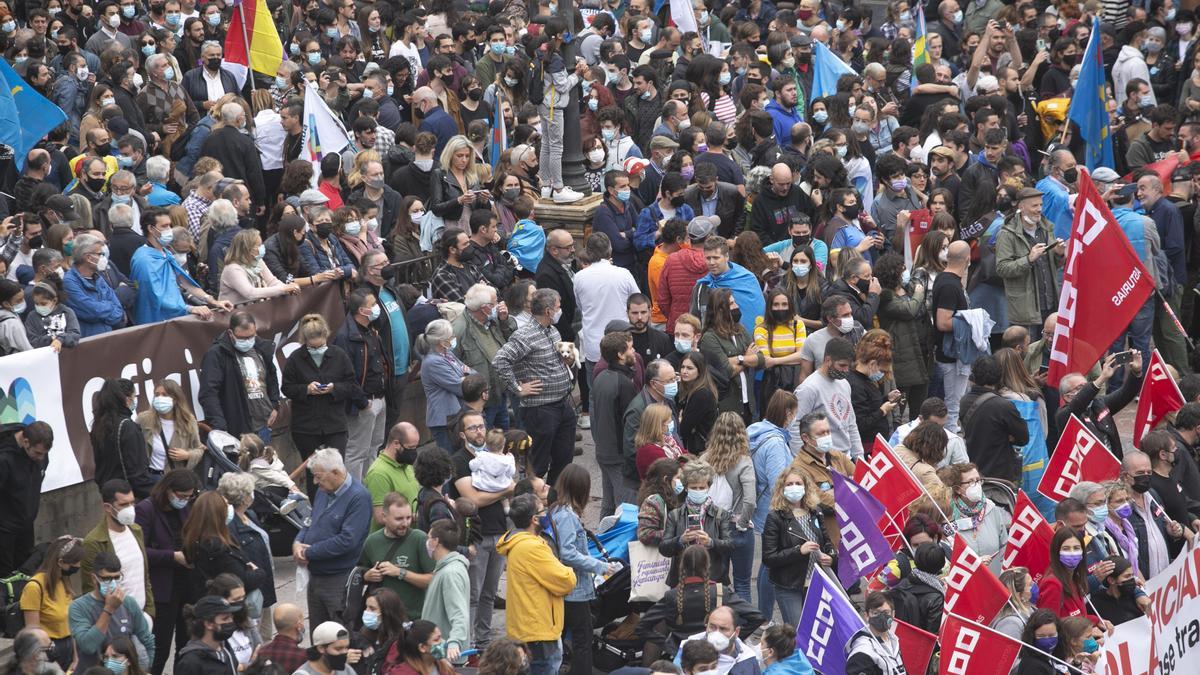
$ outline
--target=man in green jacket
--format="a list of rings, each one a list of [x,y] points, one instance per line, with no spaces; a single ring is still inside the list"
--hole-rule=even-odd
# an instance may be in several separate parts
[[[505,303],[498,301],[496,288],[484,283],[478,283],[467,289],[464,299],[465,309],[452,323],[453,331],[457,341],[454,352],[462,361],[476,372],[488,378],[490,397],[483,411],[488,428],[509,428],[507,391],[491,365],[497,352],[505,343],[516,328],[516,320],[510,317]]]
[[[1023,325],[1033,334],[1041,330],[1043,321],[1058,308],[1063,258],[1065,254],[1065,242],[1055,238],[1052,224],[1042,216],[1042,192],[1034,188],[1026,187],[1017,192],[1017,211],[1004,222],[996,238],[996,273],[1003,279],[1008,305],[1008,317],[1010,325]]]
[[[444,519],[434,523],[430,528],[426,541],[432,557],[436,563],[431,581],[426,591],[421,617],[437,625],[441,631],[446,647],[447,658],[452,662],[456,661],[460,652],[470,644],[470,593],[469,562],[465,556],[457,551],[461,538],[456,523],[450,519]]]
[[[152,617],[156,615],[142,530],[135,522],[135,493],[129,483],[121,479],[114,479],[105,482],[101,487],[102,506],[104,515],[96,525],[83,539],[85,556],[81,564],[81,583],[83,592],[87,594],[95,589],[94,566],[98,555],[106,552],[115,555],[120,561],[123,572],[121,586],[127,596],[135,600],[139,608]]]

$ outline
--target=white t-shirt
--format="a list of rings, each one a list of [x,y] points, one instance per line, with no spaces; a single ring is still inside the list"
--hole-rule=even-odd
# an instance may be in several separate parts
[[[116,554],[121,563],[123,573],[121,585],[128,596],[135,598],[140,608],[145,609],[146,600],[145,575],[144,577],[145,563],[144,554],[131,529],[127,526],[123,532],[108,531]]]
[[[396,40],[391,45],[389,53],[389,57],[398,56],[403,56],[410,62],[412,73],[419,73],[422,68],[420,53],[414,42],[413,45],[406,45],[400,40]]]
[[[253,651],[253,642],[250,636],[244,630],[238,629],[228,640],[228,644],[235,656],[239,665],[247,665],[252,661]]]
[[[210,74],[207,68],[202,68],[202,73],[207,91],[207,100],[215,101],[225,95],[225,91],[220,68],[216,74]]]
[[[152,446],[150,460],[150,469],[157,471],[165,471],[167,459],[167,449],[164,445],[163,438],[167,438],[168,444],[173,435],[174,421],[160,418],[159,420],[162,430],[162,434],[154,434],[152,440]]]

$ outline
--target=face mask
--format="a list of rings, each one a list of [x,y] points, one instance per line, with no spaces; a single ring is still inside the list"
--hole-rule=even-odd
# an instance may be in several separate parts
[[[588,160],[593,164],[597,164],[604,160],[605,154],[603,150],[599,149],[594,149],[589,151],[587,155]],[[595,102],[594,98],[592,101]]]
[[[961,9],[954,13],[951,19],[953,23],[958,24],[962,22],[963,18],[963,13]]]
[[[510,88],[516,87],[518,84],[518,80],[507,76],[503,78],[505,84]]]
[[[711,631],[706,634],[706,639],[719,653],[728,650],[730,643],[730,638],[719,631]],[[689,500],[691,496],[689,491]]]
[[[98,259],[96,265],[97,270],[101,272],[106,271],[109,263],[109,258],[107,254],[102,254]]]
[[[152,406],[154,410],[161,414],[169,413],[173,409],[174,403],[173,399],[169,396],[155,396],[152,400]]]
[[[133,524],[135,520],[135,511],[133,506],[131,505],[117,511],[115,515],[115,520],[123,526],[127,526]],[[136,401],[135,403],[134,409],[136,409]]]
[[[34,309],[37,314],[44,317],[49,315],[53,311],[54,307],[52,306],[35,305]]]
[[[826,435],[815,440],[815,445],[818,450],[823,453],[827,453],[833,449],[834,441],[832,435]]]
[[[16,314],[21,314],[25,312],[27,308],[27,303],[23,300],[18,304],[13,306],[11,311]]]
[[[123,168],[129,168],[134,165],[134,161],[132,157],[122,155],[118,155],[116,158],[119,166]],[[125,195],[113,195],[113,202],[115,203],[128,204],[130,197]]]
[[[865,294],[869,293],[870,283],[870,279],[860,279],[854,283],[856,288],[860,293]]]
[[[499,56],[503,55],[505,53],[506,47],[505,43],[501,42],[494,42],[489,45],[490,50],[494,55]]]
[[[357,236],[361,231],[361,224],[357,221],[352,221],[345,223],[344,228],[346,234],[352,236]]]
[[[606,128],[601,130],[603,140],[606,142],[610,142],[613,141],[616,135],[616,129],[611,129]]]
[[[1090,654],[1099,651],[1099,644],[1094,638],[1088,637],[1083,640],[1083,651]]]
[[[792,266],[792,270],[795,276],[799,278],[804,278],[808,275],[810,270],[810,266],[806,264],[796,264]]]
[[[1107,520],[1109,513],[1108,508],[1105,504],[1100,506],[1089,508],[1089,520],[1094,524],[1099,525],[1103,523]]]
[[[729,85],[733,76],[727,71],[726,71],[720,73],[719,77],[719,81],[720,85],[725,86]]]
[[[839,158],[845,158],[848,151],[848,146],[840,145],[835,147]]]
[[[814,13],[812,10],[806,9],[799,9],[796,13],[797,18],[801,19],[803,21],[809,20],[813,17]]]
[[[101,98],[100,102],[102,107],[107,107],[115,105],[115,98],[111,97]]]
[[[321,59],[321,54],[318,52],[311,52],[307,54],[307,59],[310,65],[316,65],[320,63]]]
[[[412,222],[417,223],[421,221],[425,214],[425,211],[417,211],[410,214],[410,218]]]
[[[849,105],[848,110],[848,114],[852,117],[855,113],[857,109],[857,106],[852,104],[853,105]]]
[[[227,504],[227,511],[225,521],[227,525],[233,522],[236,514],[233,504]]]
[[[1073,570],[1079,565],[1083,558],[1083,554],[1080,552],[1060,552],[1060,563],[1069,570]]]
[[[683,196],[679,195],[671,198],[670,203],[672,208],[678,209],[684,205],[685,201]]]
[[[235,622],[229,620],[229,622],[218,624],[213,633],[213,637],[218,643],[230,639],[237,630]]]
[[[1039,637],[1035,638],[1035,646],[1042,651],[1049,653],[1053,652],[1058,643],[1058,639],[1056,635],[1051,637]]]
[[[973,484],[964,490],[964,496],[969,502],[974,503],[979,502],[983,497],[983,489],[981,484]]]
[[[180,267],[186,267],[187,263],[187,254],[183,253],[178,253],[173,255],[174,259]]]
[[[163,78],[167,80],[173,80],[175,73],[173,67],[167,66],[169,67],[164,68],[163,74]]]
[[[126,18],[132,19],[136,13],[136,7],[131,5],[132,6],[123,6],[121,9],[123,16]]]
[[[380,624],[380,616],[378,613],[366,610],[362,614],[362,623],[367,629],[374,630],[378,628]]]
[[[852,221],[857,219],[861,211],[860,205],[856,204],[855,205],[849,206],[843,208],[843,215],[845,219]]]
[[[1137,590],[1137,583],[1135,579],[1131,579],[1122,581],[1117,585],[1124,594],[1132,595]]]
[[[851,128],[852,132],[858,135],[866,135],[869,131],[869,127],[867,123],[859,121],[852,122]]]
[[[174,27],[178,27],[181,22],[181,14],[177,13],[167,13],[166,16],[166,22],[169,26]]]
[[[853,317],[843,317],[839,320],[838,329],[842,334],[848,334],[853,331],[855,322]]]
[[[686,166],[681,168],[680,173],[686,180],[690,181],[694,176],[694,166]]]
[[[150,56],[155,53],[156,49],[155,45],[150,44],[146,44],[141,47],[141,51],[144,56]]]
[[[120,23],[120,17],[117,13],[108,17],[107,22],[110,28],[115,28],[119,27]]]
[[[663,385],[663,396],[669,400],[674,400],[674,399],[678,392],[678,382],[670,382]]]
[[[1176,15],[1177,9],[1173,7],[1173,8],[1168,11],[1165,17],[1167,21],[1173,21]]]
[[[380,311],[380,306],[377,304],[372,307],[368,319],[373,322],[379,318],[381,310]]]
[[[1155,41],[1148,41],[1145,43],[1146,51],[1151,54],[1160,52],[1163,48],[1162,44]]]
[[[207,59],[206,64],[207,69],[211,71],[216,71],[220,68],[222,61],[221,57],[214,57]]]
[[[648,90],[640,93],[640,99],[649,101],[653,97],[653,93]]]
[[[911,279],[911,273],[907,270],[903,270],[901,278],[901,286],[907,286]]]
[[[125,660],[116,658],[106,658],[104,662],[104,668],[116,675],[122,675],[126,669],[128,664]]]
[[[881,613],[869,617],[868,622],[872,630],[878,633],[886,632],[890,629],[893,620],[891,615]]]
[[[890,185],[891,189],[896,192],[901,192],[905,191],[908,186],[908,180],[906,177],[890,181]]]
[[[427,172],[431,170],[433,166],[433,159],[420,159],[414,160],[414,164],[420,171]]]
[[[871,382],[878,382],[882,380],[885,374],[883,371],[876,371],[878,372],[871,373],[868,377]]]
[[[293,55],[299,55],[300,51],[300,46],[296,43],[291,43],[289,46],[289,52]]]
[[[1155,104],[1155,97],[1151,94],[1147,94],[1140,97],[1139,100],[1139,106],[1143,108],[1153,107]]]
[[[86,65],[77,69],[76,76],[80,81],[85,81],[91,75]]]
[[[1140,494],[1144,494],[1150,490],[1150,475],[1142,475],[1134,477],[1131,486],[1134,491]]]
[[[221,15],[218,13],[214,13],[207,16],[207,22],[210,26],[215,27],[220,25],[221,21]]]
[[[509,56],[515,55],[516,51],[515,46],[509,46],[505,45],[505,54]]]
[[[1126,520],[1131,515],[1133,510],[1130,504],[1126,503],[1118,507],[1115,511],[1116,515]]]
[[[912,21],[912,15],[910,11],[906,10],[900,14],[899,19],[901,23]]]
[[[783,495],[787,501],[795,503],[801,501],[805,494],[805,489],[803,485],[788,485],[783,488]]]
[[[1190,34],[1192,30],[1192,24],[1187,22],[1177,24],[1176,29],[1177,34],[1181,36],[1186,36]]]
[[[629,189],[625,189],[623,190],[618,190],[616,194],[617,199],[622,203],[626,203],[630,198],[631,193]]]
[[[172,507],[176,510],[181,510],[187,507],[189,501],[185,499],[170,498],[169,502]]]
[[[651,42],[653,37],[653,33],[652,29],[643,29],[640,33],[639,37],[642,42],[647,43]]]
[[[685,354],[691,351],[692,347],[692,341],[678,338],[675,338],[674,343],[677,352]]]
[[[24,63],[28,60],[28,56],[18,56],[16,57],[15,58],[15,63],[19,64]]]
[[[239,338],[234,338],[233,342],[236,350],[242,353],[247,353],[253,349],[256,341],[255,336],[243,339]]]

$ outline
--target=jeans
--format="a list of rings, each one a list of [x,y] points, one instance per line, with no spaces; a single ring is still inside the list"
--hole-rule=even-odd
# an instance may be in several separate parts
[[[958,362],[950,363],[937,362],[938,369],[942,376],[945,395],[944,399],[948,412],[948,418],[945,427],[949,432],[959,433],[959,405],[968,388],[968,376],[966,366]]]
[[[539,174],[541,185],[556,190],[561,189],[564,185],[562,174],[563,143],[565,130],[565,118],[566,110],[562,108],[553,108],[543,104],[538,106],[541,123],[541,145],[539,155]],[[547,96],[555,96],[557,104],[557,93],[547,91]]]
[[[760,612],[768,621],[772,620],[776,601],[775,589],[768,577],[769,572],[767,567],[760,563],[757,580],[758,600],[758,608]]]
[[[639,485],[627,479],[624,474],[624,467],[621,463],[615,464],[600,463],[602,488],[602,500],[599,514],[602,518],[614,513],[618,505],[625,503],[631,503],[636,504],[636,497]]]
[[[590,607],[590,601],[564,601],[564,631],[570,631],[571,657],[571,668],[572,672],[588,674],[592,673],[592,666],[593,662],[592,651],[593,628]]]
[[[1153,331],[1155,345],[1165,361],[1176,369],[1181,376],[1191,373],[1189,365],[1186,340],[1179,332],[1166,309],[1162,308],[1156,314]],[[1180,311],[1183,289],[1178,283],[1170,293],[1163,293],[1171,310],[1178,316]]]
[[[269,426],[265,426],[256,431],[257,434],[263,442],[265,444],[270,445],[272,438],[272,434]]]
[[[1128,349],[1135,349],[1142,353],[1144,366],[1148,367],[1150,355],[1150,343],[1154,327],[1156,298],[1150,297],[1134,316],[1129,325],[1116,339],[1110,349],[1111,353],[1125,350],[1128,342]],[[1108,393],[1113,392],[1120,388],[1123,382],[1126,368],[1117,368],[1108,384]]]
[[[540,477],[545,477],[548,484],[553,485],[562,469],[573,460],[577,418],[570,395],[557,402],[538,406],[525,407],[522,412],[526,430],[532,438],[532,446],[530,453],[534,474]]]
[[[558,675],[562,662],[563,655],[561,639],[553,641],[537,641],[529,642],[525,645],[529,652],[530,666],[529,675]],[[574,665],[578,662],[573,657],[572,672],[576,672]],[[586,673],[590,675],[590,671],[579,671]]]
[[[348,416],[348,440],[344,455],[346,462],[347,473],[359,483],[384,443],[386,415],[386,405],[383,397],[370,398],[367,407],[359,411],[357,415]]]
[[[510,422],[508,408],[509,402],[507,392],[492,392],[488,403],[483,410],[486,425],[488,429],[500,429],[507,432],[510,428]]]
[[[469,576],[471,587],[471,595],[470,606],[473,623],[474,646],[481,651],[490,643],[492,619],[496,594],[505,559],[496,550],[496,544],[501,535],[485,535],[476,547],[476,555],[470,562]]]
[[[308,610],[308,624],[311,630],[322,623],[328,621],[341,622],[345,606],[347,573],[328,575],[311,575],[308,584],[306,591]]]
[[[793,626],[797,626],[802,614],[805,596],[805,592],[801,589],[800,591],[780,588],[773,588],[775,597],[779,605],[783,623]]]
[[[751,579],[755,555],[755,530],[751,527],[739,532],[735,526],[732,539],[733,549],[731,555],[733,587],[738,596],[747,602],[751,602]]]
[[[450,442],[447,426],[431,426],[429,428],[432,438],[436,445],[444,450],[448,453],[452,453],[454,449]]]

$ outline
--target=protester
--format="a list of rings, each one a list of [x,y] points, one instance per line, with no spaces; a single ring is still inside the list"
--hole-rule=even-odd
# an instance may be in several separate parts
[[[87,667],[101,664],[103,644],[122,635],[135,639],[139,664],[144,670],[149,668],[155,653],[155,642],[146,617],[135,596],[126,593],[122,580],[122,561],[112,551],[102,551],[94,557],[85,573],[90,578],[86,592],[71,602],[68,614],[69,625],[75,646],[75,664]]]
[[[79,572],[85,552],[81,540],[66,534],[51,542],[40,566],[25,587],[19,601],[26,628],[40,627],[51,641],[47,654],[47,660],[57,663],[60,668],[67,669],[74,659],[75,649],[68,621],[68,613],[73,596],[69,587],[70,577]]]
[[[1066,655],[1064,648],[1060,646],[1061,640],[1060,619],[1052,612],[1045,609],[1038,609],[1030,616],[1020,638],[1026,646],[1021,651],[1021,660],[1016,672],[1020,675],[1036,675],[1057,672],[1062,657]]]
[[[40,509],[41,491],[54,434],[49,424],[38,420],[27,425],[17,423],[0,426],[0,534],[8,544],[0,548],[0,570],[11,571],[24,563],[35,545],[34,525]]]
[[[999,580],[1010,593],[1011,604],[1007,603],[1000,611],[990,626],[997,631],[1019,641],[1026,623],[1036,607],[1036,596],[1037,588],[1027,568],[1018,566],[1007,569],[1000,574]]]
[[[883,592],[873,592],[866,597],[864,605],[868,626],[855,633],[847,646],[846,671],[848,675],[866,675],[878,673],[889,675],[904,672],[900,644],[895,632],[896,605],[891,596]]]
[[[771,491],[771,506],[762,532],[763,564],[769,572],[768,578],[785,623],[799,621],[809,569],[814,564],[829,566],[833,563],[831,540],[825,530],[819,510],[820,498],[816,486],[807,474],[796,470],[788,470],[779,477]],[[760,590],[760,609],[764,601]]]

